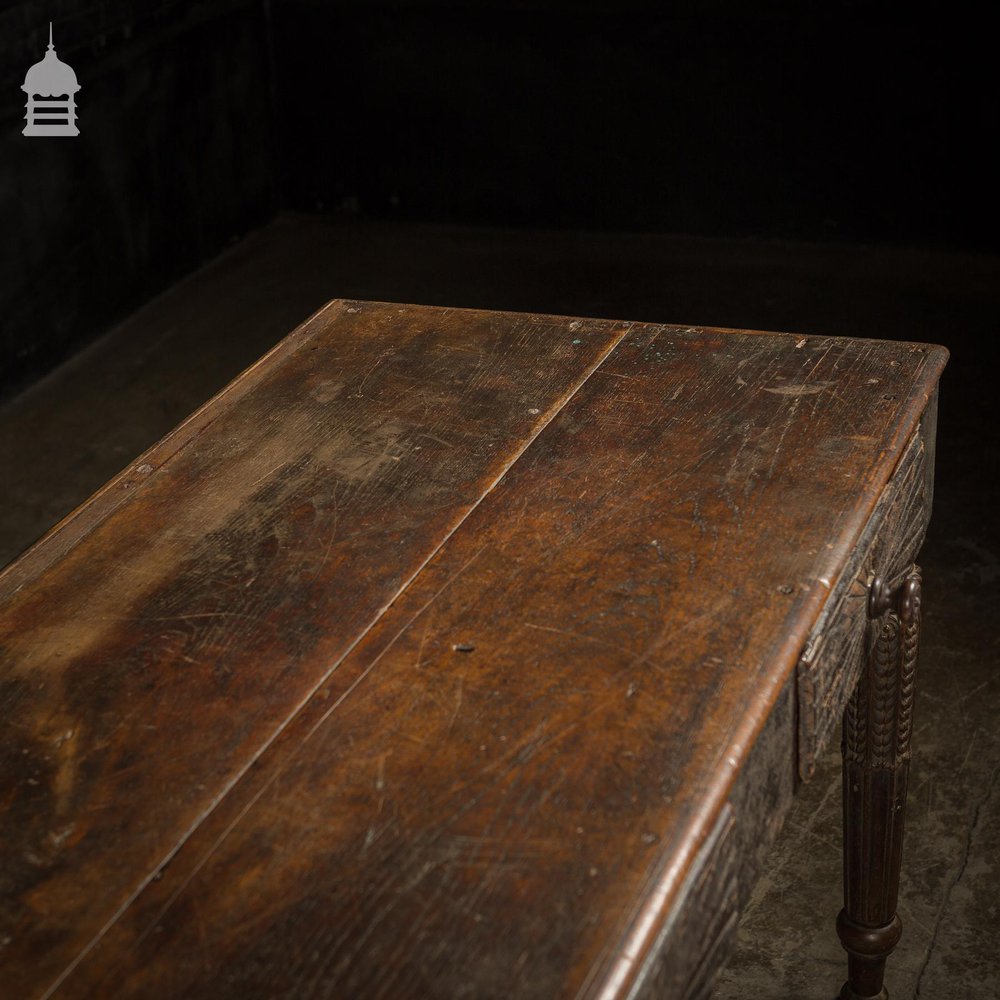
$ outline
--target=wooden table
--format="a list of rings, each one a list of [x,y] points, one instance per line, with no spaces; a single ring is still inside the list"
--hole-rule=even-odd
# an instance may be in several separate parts
[[[895,911],[919,613],[918,549],[930,514],[936,386],[947,352],[923,345],[358,302],[333,301],[64,521],[0,577],[0,763],[3,831],[0,972],[5,997],[33,997],[704,997],[733,943],[738,916],[793,794],[844,715],[846,901],[837,927],[851,960],[846,997],[879,995],[884,960],[899,935]]]

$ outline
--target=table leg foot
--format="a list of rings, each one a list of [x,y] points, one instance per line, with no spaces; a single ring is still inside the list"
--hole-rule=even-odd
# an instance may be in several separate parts
[[[846,981],[840,993],[838,995],[837,1000],[888,1000],[888,992],[884,987],[876,994],[870,996],[868,995],[863,996],[856,993]]]
[[[877,579],[873,584],[869,606],[871,620],[862,677],[845,711],[843,744],[844,908],[837,919],[837,932],[848,955],[848,979],[840,994],[841,1000],[886,1000],[888,995],[883,983],[886,960],[901,936],[901,922],[896,914],[909,760],[920,610],[920,570],[914,565],[893,590]]]

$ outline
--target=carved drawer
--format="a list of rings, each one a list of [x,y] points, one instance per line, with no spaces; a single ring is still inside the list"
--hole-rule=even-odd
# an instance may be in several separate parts
[[[797,669],[799,775],[806,781],[813,774],[817,757],[824,750],[831,735],[839,730],[842,712],[861,675],[862,648],[865,641],[870,585],[877,576],[890,585],[898,584],[916,556],[925,536],[932,504],[936,402],[936,393],[929,403],[865,529],[848,565],[833,589],[801,655]]]

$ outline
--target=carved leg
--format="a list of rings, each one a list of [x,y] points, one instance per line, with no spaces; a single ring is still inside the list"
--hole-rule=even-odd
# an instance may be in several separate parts
[[[843,737],[844,908],[837,918],[837,932],[849,958],[849,974],[840,994],[841,1000],[885,1000],[889,996],[883,984],[886,959],[900,938],[901,923],[896,911],[899,881],[910,746],[920,612],[920,570],[913,565],[897,589],[891,589],[878,578],[872,585],[869,604],[870,620],[866,659],[861,679],[845,711]]]

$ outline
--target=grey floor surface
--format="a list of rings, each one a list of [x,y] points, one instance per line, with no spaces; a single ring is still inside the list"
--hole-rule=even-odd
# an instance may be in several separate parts
[[[994,480],[1000,458],[993,345],[1000,329],[1000,258],[919,250],[637,236],[470,230],[284,215],[161,296],[0,411],[0,566],[12,558],[323,303],[338,296],[945,343],[953,357],[942,386],[934,520],[922,559],[925,577],[924,628],[901,902],[904,937],[890,963],[891,997],[1000,999],[1000,799],[996,788],[1000,763],[1000,536]],[[843,956],[832,928],[840,903],[839,754],[833,747],[812,783],[802,787],[741,924],[739,951],[720,979],[715,998],[832,1000],[842,980]]]

